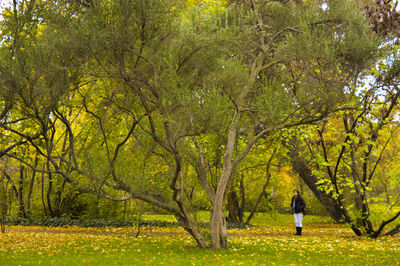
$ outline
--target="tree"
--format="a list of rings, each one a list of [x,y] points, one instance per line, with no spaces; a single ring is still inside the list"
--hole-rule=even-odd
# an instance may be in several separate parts
[[[26,1],[22,2],[14,1],[13,9],[6,9],[4,13],[4,22],[2,26],[1,61],[0,78],[1,92],[0,97],[2,105],[1,122],[1,142],[2,146],[0,157],[8,156],[17,159],[11,163],[20,164],[18,185],[14,182],[13,187],[20,209],[21,216],[25,216],[29,214],[33,189],[37,173],[46,173],[48,184],[46,196],[46,203],[43,199],[43,206],[46,214],[46,204],[52,217],[60,215],[58,206],[61,202],[61,193],[64,186],[56,191],[54,211],[53,213],[51,196],[53,195],[53,176],[46,167],[47,162],[42,160],[44,155],[39,153],[44,144],[49,144],[49,140],[54,141],[55,129],[52,125],[52,109],[64,95],[66,89],[70,83],[74,83],[74,75],[71,71],[74,62],[69,61],[69,67],[66,60],[70,55],[68,49],[60,50],[61,45],[51,41],[51,35],[41,35],[45,32],[46,22],[44,18],[44,4],[33,1]],[[44,175],[42,175],[42,198],[44,187]],[[31,174],[30,182],[26,180],[27,174]],[[48,146],[44,148],[50,152],[52,147]],[[8,175],[8,179],[12,184],[12,177]],[[26,201],[24,197],[25,186],[26,188]],[[32,169],[31,173],[26,166]],[[28,187],[23,184],[29,183]]]
[[[195,239],[200,248],[227,248],[226,220],[223,210],[228,192],[239,166],[257,142],[282,130],[319,121],[339,107],[343,99],[341,74],[349,67],[344,63],[351,57],[354,61],[371,58],[376,47],[375,36],[368,26],[359,8],[351,1],[332,1],[329,10],[324,10],[317,2],[299,3],[282,1],[233,3],[227,6],[210,1],[206,4],[198,3],[184,7],[180,2],[162,1],[124,1],[90,1],[90,5],[76,2],[70,6],[58,1],[48,1],[40,5],[32,4],[31,12],[38,12],[39,20],[25,15],[26,10],[21,7],[16,16],[31,18],[33,34],[24,36],[25,42],[18,44],[11,42],[2,47],[2,61],[11,60],[2,73],[1,84],[10,91],[14,83],[21,93],[15,95],[15,101],[21,102],[21,110],[12,105],[5,113],[17,117],[27,125],[21,128],[19,123],[2,123],[2,129],[21,138],[21,142],[13,141],[4,153],[51,178],[61,176],[78,191],[116,200],[139,199],[172,213],[178,221]],[[193,195],[188,191],[198,183],[212,206],[210,213],[210,244],[201,233],[191,206]],[[46,169],[37,169],[20,155],[8,152],[16,145],[28,145],[34,148],[45,164]],[[210,156],[218,152],[221,164],[213,181],[209,173]],[[9,54],[9,47],[26,55],[31,61]],[[15,76],[14,65],[22,65],[27,70]],[[5,33],[4,38],[19,39],[13,31]],[[11,25],[15,18],[9,15],[8,20]],[[218,140],[209,145],[209,137]],[[47,60],[46,64],[40,64],[39,60]],[[352,47],[356,40],[357,48]]]
[[[363,8],[372,28],[381,38],[382,46],[376,57],[377,61],[381,56],[390,58],[393,50],[391,50],[391,43],[398,41],[398,22],[399,14],[396,8],[397,4],[391,1],[384,2],[380,1],[372,3],[365,3]],[[315,195],[325,207],[332,218],[338,221],[349,220],[343,214],[343,204],[339,203],[332,195],[330,191],[318,189],[318,176],[312,171],[315,167],[312,162],[303,156],[299,156],[299,150],[302,150],[302,145],[295,136],[288,146],[293,168],[305,182]],[[377,90],[381,90],[375,85],[370,85],[376,89],[362,91],[366,94],[357,95],[361,98],[355,98],[355,94],[361,90],[356,86],[361,86],[365,76],[370,74],[368,65],[364,65],[364,71],[362,71],[363,67],[354,68],[354,61],[351,65],[353,70],[358,68],[358,71],[354,71],[344,75],[343,78],[349,82],[343,89],[349,91],[348,96],[349,101],[354,101],[362,105],[364,97],[368,97],[372,94],[375,94]],[[375,78],[381,74],[372,66],[372,72]],[[316,144],[322,144],[319,142],[309,141],[308,146]],[[333,140],[329,140],[331,145]],[[350,80],[346,77],[352,77]],[[317,139],[321,136],[315,136]],[[358,206],[362,206],[359,202]],[[389,50],[389,55],[386,54]],[[355,121],[355,124],[360,121]],[[367,115],[368,111],[364,114]]]
[[[340,208],[343,218],[352,228],[356,235],[365,235],[375,238],[383,234],[385,227],[396,220],[400,216],[400,212],[392,208],[399,203],[390,194],[397,194],[398,184],[389,176],[398,174],[388,169],[386,173],[379,169],[384,166],[385,162],[392,160],[388,158],[391,144],[396,141],[398,125],[397,117],[399,96],[397,73],[398,73],[398,48],[395,48],[390,57],[386,58],[379,63],[379,73],[373,67],[371,72],[377,75],[371,84],[362,89],[355,85],[348,95],[354,103],[355,108],[343,112],[338,116],[331,117],[323,122],[316,128],[317,136],[307,133],[303,143],[307,143],[309,153],[304,151],[303,159],[308,158],[309,172],[312,168],[312,174],[318,181],[314,184]],[[382,212],[373,210],[385,204],[387,209],[385,216]],[[385,233],[390,235],[398,232],[398,226]],[[382,183],[386,184],[386,195],[378,185]],[[388,192],[387,184],[391,184],[392,192]],[[373,217],[378,214],[381,218]]]

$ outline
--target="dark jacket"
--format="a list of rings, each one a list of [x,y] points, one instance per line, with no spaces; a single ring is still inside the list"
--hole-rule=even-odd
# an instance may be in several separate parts
[[[298,197],[293,196],[292,199],[291,204],[291,208],[294,212],[295,213],[299,213],[304,212],[306,205],[304,199],[300,196],[296,196]]]

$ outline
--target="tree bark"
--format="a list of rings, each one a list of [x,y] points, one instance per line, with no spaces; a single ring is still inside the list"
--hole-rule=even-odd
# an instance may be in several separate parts
[[[228,202],[227,204],[229,213],[228,214],[228,221],[230,222],[239,223],[237,222],[242,222],[242,218],[241,211],[237,195],[235,191],[230,191],[227,196],[227,200]]]
[[[47,206],[51,217],[54,217],[54,213],[52,208],[51,199],[51,195],[53,182],[52,177],[52,173],[48,173],[48,187],[46,195]],[[50,160],[47,160],[47,170],[50,170]]]
[[[1,214],[0,220],[1,232],[4,233],[5,233],[5,223],[4,223],[7,213],[7,190],[8,182],[6,183],[4,179],[5,176],[3,172],[1,181],[2,195]]]
[[[239,160],[234,164],[232,160],[234,150],[234,146],[236,138],[237,124],[240,118],[240,114],[236,111],[232,119],[229,129],[227,143],[224,155],[224,160],[223,165],[222,172],[215,194],[215,198],[213,202],[213,208],[211,213],[210,222],[210,228],[211,248],[216,249],[227,248],[227,235],[226,220],[225,215],[223,211],[223,207],[226,197],[229,186],[231,182],[232,174]]]
[[[19,171],[20,169],[19,185],[18,189],[17,187],[13,182],[12,178],[5,172],[3,172],[4,176],[6,177],[8,181],[11,185],[12,189],[14,192],[17,200],[18,208],[18,213],[19,217],[25,217],[25,212],[24,205],[22,197],[23,189],[23,174],[24,170],[23,166],[20,166]],[[11,190],[10,192],[9,198],[10,204],[10,209],[11,207],[11,197],[12,199]],[[21,180],[22,177],[22,182]]]
[[[198,227],[191,219],[187,219],[187,217],[180,215],[175,215],[176,218],[179,223],[195,240],[199,248],[205,249],[209,248],[209,244],[208,246],[207,242],[203,236],[198,229]]]
[[[342,222],[342,212],[341,208],[337,202],[328,194],[323,191],[319,190],[317,184],[318,179],[313,175],[311,170],[307,163],[304,159],[300,158],[299,154],[295,147],[291,147],[289,153],[290,159],[291,157],[291,162],[292,166],[295,171],[306,184],[321,203],[325,208],[328,214],[337,222]]]
[[[41,182],[41,198],[43,209],[45,216],[47,216],[47,210],[44,198],[44,173],[42,173]]]
[[[26,218],[25,205],[24,206],[23,196],[23,192],[25,167],[21,165],[20,168],[19,184],[17,196],[19,209],[19,216],[22,217]]]
[[[241,200],[238,212],[239,212],[239,222],[242,223],[243,223],[244,213],[246,201],[245,192],[244,180],[244,176],[242,174],[242,178],[240,180],[239,189],[240,187]]]
[[[227,238],[226,219],[225,215],[223,211],[223,205],[225,201],[226,194],[225,193],[231,174],[231,163],[230,159],[232,155],[229,152],[229,148],[227,150],[225,158],[223,171],[218,185],[213,204],[213,208],[211,212],[210,223],[210,228],[211,248],[216,249],[227,248]]]
[[[31,201],[31,197],[33,192],[33,188],[35,180],[36,173],[37,173],[35,169],[34,168],[33,171],[31,181],[29,187],[28,194],[26,200],[26,212],[28,216],[30,215]],[[36,155],[35,164],[35,168],[37,167],[38,162],[38,158]]]
[[[55,193],[54,203],[53,204],[54,210],[53,210],[55,217],[60,217],[62,214],[62,201],[61,196],[62,198],[62,193],[64,190],[66,182],[66,180],[64,179],[61,187],[59,187],[57,191]]]
[[[52,208],[51,199],[52,183],[52,175],[53,174],[49,173],[48,180],[48,187],[46,195],[47,206],[51,217],[54,217],[54,213]]]
[[[211,247],[212,249],[216,249],[227,248],[227,239],[226,218],[224,213],[222,210],[222,205],[220,208],[216,208],[212,209],[210,217],[210,229]]]

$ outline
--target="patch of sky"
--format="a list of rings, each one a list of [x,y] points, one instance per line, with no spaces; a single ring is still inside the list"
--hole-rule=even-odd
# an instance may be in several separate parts
[[[3,10],[7,8],[11,8],[12,6],[12,0],[0,0],[0,21],[4,20],[3,19]]]
[[[323,2],[320,7],[323,11],[329,11],[329,6],[327,2]]]

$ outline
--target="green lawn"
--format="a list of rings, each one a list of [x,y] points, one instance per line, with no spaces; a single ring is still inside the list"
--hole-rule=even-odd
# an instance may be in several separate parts
[[[24,227],[20,226],[9,227],[7,234],[0,234],[0,265],[30,265],[34,264],[51,265],[154,265],[198,265],[211,264],[228,265],[241,264],[245,265],[298,264],[326,265],[351,264],[355,265],[368,264],[379,265],[400,264],[400,237],[383,238],[376,240],[354,237],[349,229],[329,222],[326,218],[306,216],[304,220],[304,236],[299,237],[291,235],[293,232],[292,215],[258,215],[254,221],[257,227],[246,229],[240,229],[229,230],[229,248],[225,250],[201,250],[195,247],[194,241],[179,228],[143,228],[142,234],[137,238],[133,236],[135,229],[125,228],[88,229],[75,227],[69,228]],[[169,215],[153,217],[159,220],[164,218],[169,219]]]

